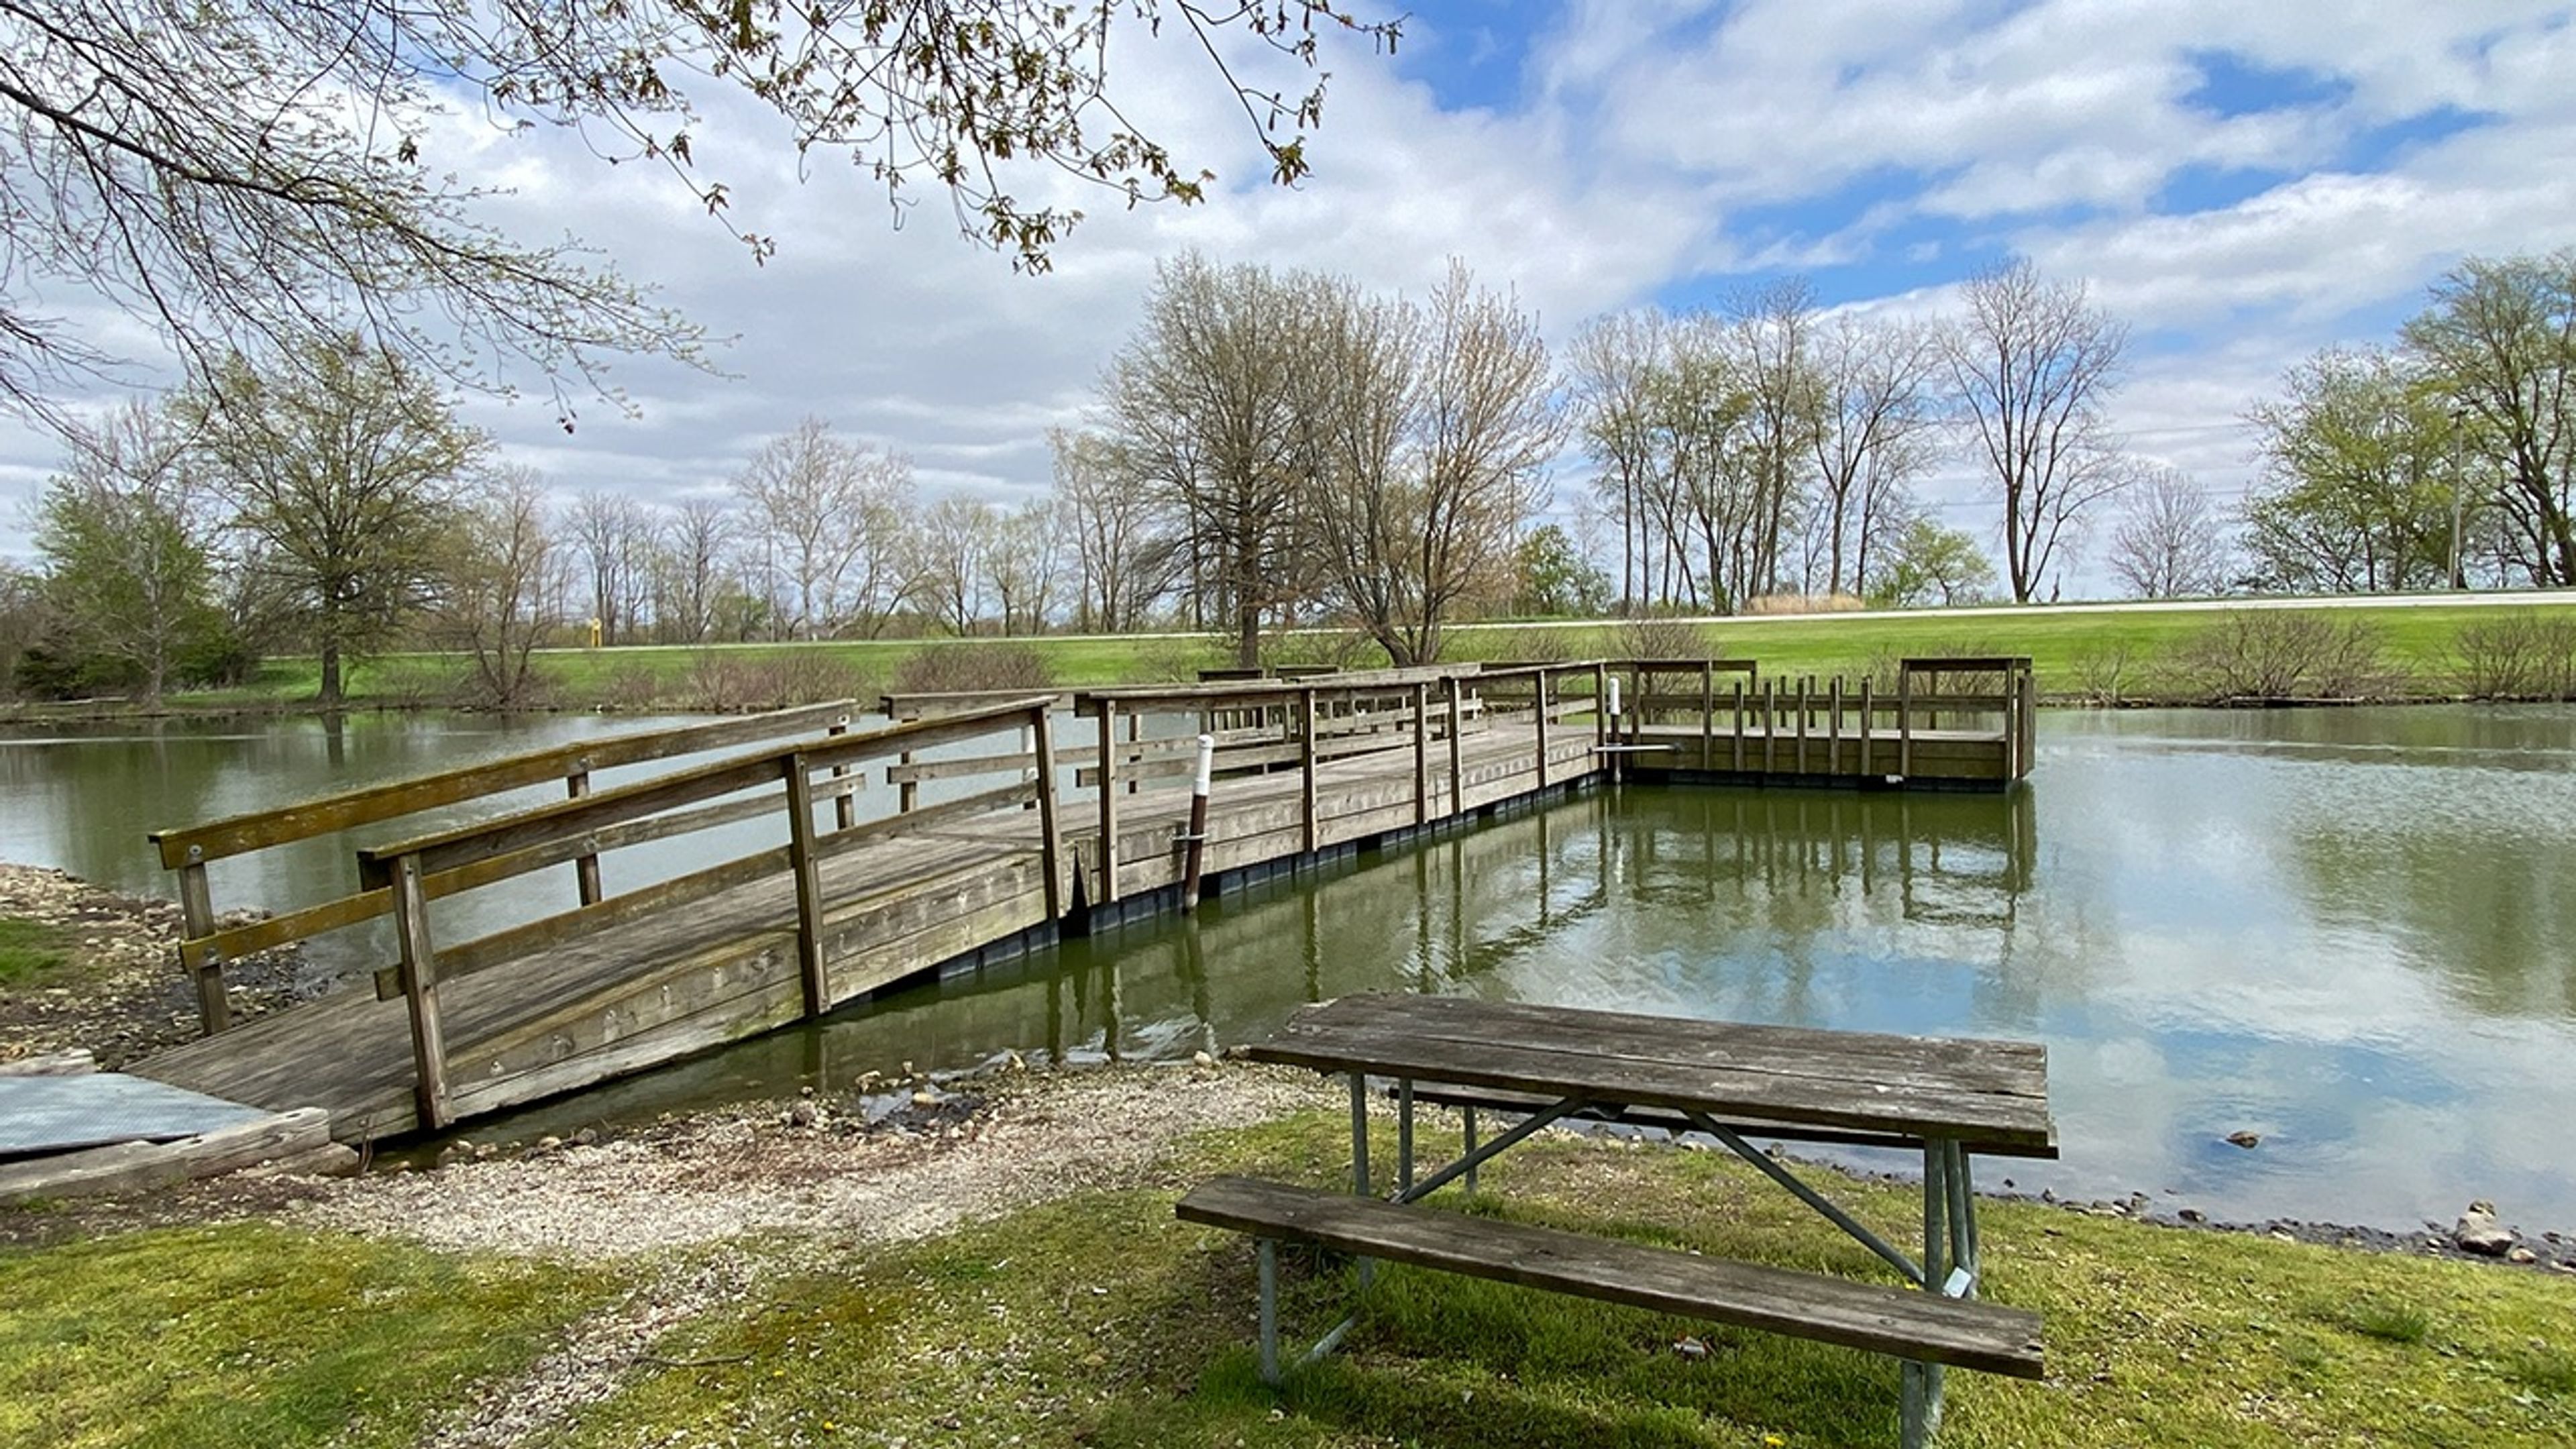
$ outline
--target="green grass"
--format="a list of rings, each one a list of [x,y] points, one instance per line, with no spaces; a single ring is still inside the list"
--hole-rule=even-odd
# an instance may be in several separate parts
[[[780,1265],[745,1297],[670,1330],[608,1396],[530,1442],[555,1449],[681,1444],[1317,1449],[1394,1445],[1638,1449],[1891,1445],[1896,1437],[1897,1365],[1874,1355],[1406,1269],[1382,1270],[1345,1349],[1274,1394],[1253,1373],[1253,1251],[1243,1238],[1177,1223],[1170,1205],[1184,1183],[1223,1170],[1331,1185],[1347,1170],[1344,1120],[1321,1113],[1185,1144],[1151,1188],[1082,1194],[919,1243],[881,1248],[766,1238],[744,1244]],[[2044,1314],[2050,1377],[2036,1384],[1954,1372],[1946,1444],[1955,1449],[2153,1444],[2502,1446],[2576,1441],[2576,1279],[2183,1230],[1999,1201],[1982,1209],[1991,1296]],[[399,1444],[522,1371],[571,1318],[612,1301],[618,1273],[476,1259],[257,1224],[146,1232],[0,1256],[0,1443],[15,1445]],[[1480,1211],[1794,1267],[1892,1281],[1874,1259],[1724,1155],[1547,1140],[1488,1169]],[[1290,1252],[1282,1278],[1285,1329],[1309,1338],[1334,1321],[1355,1286],[1348,1265]],[[1920,1208],[1905,1187],[1832,1180],[1832,1193],[1900,1242]]]
[[[845,1253],[675,1337],[660,1356],[705,1366],[653,1372],[586,1414],[561,1441],[570,1447],[679,1442],[1159,1446],[1562,1445],[1622,1449],[1765,1444],[1883,1446],[1896,1440],[1897,1366],[1878,1356],[1417,1271],[1384,1269],[1345,1350],[1273,1395],[1253,1374],[1251,1245],[1171,1219],[1176,1185],[1203,1171],[1247,1170],[1328,1184],[1344,1170],[1339,1119],[1312,1118],[1215,1139],[1190,1150],[1164,1189],[1082,1196],[902,1250]],[[2043,1384],[1952,1374],[1948,1446],[2538,1444],[2576,1437],[2575,1282],[2495,1269],[2151,1227],[2020,1203],[1984,1208],[1992,1296],[2043,1312],[2052,1374]],[[1546,1143],[1490,1171],[1487,1207],[1517,1218],[1885,1281],[1875,1262],[1745,1169],[1714,1155]],[[1306,1337],[1331,1324],[1353,1283],[1348,1268],[1291,1253],[1284,1274],[1284,1323]],[[1892,1235],[1920,1212],[1905,1189],[1837,1182],[1835,1194]],[[2401,1339],[2357,1319],[2354,1302],[2412,1304],[2423,1332]],[[1674,1350],[1686,1335],[1709,1347],[1701,1359]]]
[[[602,1302],[612,1286],[603,1275],[515,1261],[464,1259],[379,1241],[238,1222],[216,1227],[152,1230],[34,1250],[0,1251],[0,1445],[74,1449],[320,1445],[409,1445],[477,1380],[522,1371],[569,1321]]]
[[[1898,656],[1942,653],[2023,654],[2033,657],[2043,694],[2060,697],[2189,698],[2191,689],[2174,662],[2187,641],[2225,616],[2226,605],[2167,611],[2029,611],[2001,618],[1932,610],[1872,620],[1827,616],[1732,619],[1697,627],[1698,647],[1709,654],[1755,658],[1773,675],[1855,676]],[[799,698],[874,695],[888,690],[907,661],[924,652],[973,647],[973,641],[878,640],[666,648],[541,650],[536,668],[556,706],[640,709],[677,707],[677,701],[738,693],[734,708],[777,703],[764,690]],[[1078,687],[1188,679],[1196,670],[1229,662],[1227,644],[1212,636],[1133,638],[1044,638],[1010,641],[1037,654],[1058,685]],[[2336,612],[2334,618],[2368,620],[2400,692],[2422,696],[2449,695],[2457,686],[2453,644],[2463,623],[2507,612],[2491,607],[2437,604],[2406,608],[2369,606]],[[1450,632],[1444,654],[1452,660],[1619,657],[1634,652],[1634,639],[1617,623],[1468,625]],[[398,654],[353,662],[347,673],[347,697],[357,708],[445,703],[466,671],[461,658],[432,654]],[[181,709],[267,709],[308,703],[318,688],[318,667],[308,658],[270,660],[243,686],[173,697]],[[1380,650],[1308,631],[1274,639],[1274,657],[1291,662],[1383,663]],[[2576,605],[2537,607],[2544,616],[2576,620]]]
[[[70,934],[51,924],[14,917],[0,916],[0,988],[41,986],[60,979],[73,965]]]

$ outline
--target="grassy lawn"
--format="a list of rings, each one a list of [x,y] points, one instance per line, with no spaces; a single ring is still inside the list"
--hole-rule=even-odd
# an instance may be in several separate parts
[[[1205,1173],[1236,1170],[1329,1185],[1346,1170],[1346,1123],[1324,1113],[1187,1143],[1151,1189],[1088,1193],[897,1249],[764,1240],[781,1267],[747,1297],[672,1329],[608,1396],[533,1442],[561,1448],[688,1444],[1136,1446],[1574,1446],[1589,1449],[1893,1444],[1897,1366],[1873,1355],[1409,1270],[1382,1271],[1345,1350],[1273,1395],[1253,1375],[1251,1245],[1172,1219],[1178,1188]],[[2040,1384],[1953,1373],[1946,1445],[2536,1445],[2576,1440],[2576,1278],[2134,1225],[2030,1204],[1989,1203],[1983,1213],[1992,1297],[2043,1312],[2051,1376]],[[32,1445],[400,1444],[524,1370],[575,1319],[623,1291],[621,1273],[470,1258],[258,1224],[148,1231],[0,1255],[0,1443]],[[1724,1155],[1551,1139],[1491,1167],[1477,1211],[1886,1282],[1876,1261]],[[1335,1319],[1353,1283],[1349,1267],[1288,1255],[1284,1331],[1309,1338]],[[1834,1195],[1900,1242],[1920,1207],[1903,1187],[1833,1181]]]
[[[1816,616],[1730,619],[1702,625],[1593,623],[1471,625],[1450,632],[1444,656],[1456,660],[1569,659],[1688,652],[1757,659],[1769,675],[1857,676],[1908,654],[2015,654],[2033,657],[2043,694],[2069,698],[2189,699],[2197,697],[2183,651],[2232,611],[2213,606],[2178,610],[2033,610],[2004,617],[1930,610],[1892,617]],[[802,700],[984,685],[967,659],[1000,648],[1039,660],[1053,684],[1075,687],[1190,679],[1199,669],[1230,663],[1230,646],[1213,636],[1118,638],[1040,638],[1005,641],[890,640],[541,651],[536,662],[551,704],[620,709],[755,708]],[[2415,607],[2369,606],[2323,612],[2332,622],[2365,621],[2389,681],[2401,694],[2443,697],[2461,688],[2454,648],[2463,625],[2519,612],[2576,626],[2576,606],[2490,607],[2437,604]],[[347,697],[358,707],[440,704],[452,698],[468,667],[455,655],[395,654],[356,662],[348,668]],[[244,686],[174,697],[181,708],[275,708],[311,700],[319,671],[309,658],[271,660]],[[1381,664],[1381,650],[1346,638],[1309,630],[1273,638],[1271,653],[1276,662]]]
[[[71,936],[65,930],[51,924],[14,917],[0,916],[0,988],[42,986],[58,979],[73,964]]]
[[[667,1356],[714,1366],[652,1375],[589,1413],[568,1441],[585,1447],[677,1442],[1171,1446],[1571,1446],[1892,1445],[1897,1437],[1897,1365],[1872,1355],[1417,1271],[1385,1270],[1345,1351],[1272,1395],[1253,1373],[1250,1244],[1173,1221],[1170,1189],[1079,1197],[899,1252],[859,1255],[783,1282],[745,1311],[689,1328]],[[2469,1446],[2567,1442],[2576,1425],[2576,1280],[2176,1230],[2000,1202],[1983,1214],[1993,1297],[2044,1312],[2052,1376],[2040,1384],[1953,1373],[1946,1444],[1955,1446],[2416,1444]],[[1716,1155],[1550,1142],[1490,1171],[1485,1205],[1513,1217],[1804,1268],[1886,1279],[1874,1260],[1743,1167]],[[1201,1144],[1172,1180],[1234,1169],[1331,1184],[1347,1169],[1345,1123],[1316,1117]],[[1282,1330],[1312,1338],[1333,1321],[1352,1283],[1347,1268],[1291,1261]],[[1919,1218],[1918,1199],[1901,1189],[1837,1184],[1835,1194],[1893,1237]],[[1685,1336],[1709,1346],[1701,1359],[1675,1351]]]
[[[457,1259],[403,1246],[256,1224],[152,1230],[43,1249],[0,1252],[0,1444],[61,1449],[410,1445],[477,1380],[520,1372],[574,1319],[604,1301],[612,1287],[601,1274],[514,1262]]]

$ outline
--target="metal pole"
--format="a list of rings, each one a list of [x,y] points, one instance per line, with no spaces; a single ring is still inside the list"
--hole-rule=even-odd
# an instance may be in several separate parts
[[[1195,910],[1200,901],[1202,869],[1206,839],[1215,741],[1212,734],[1202,733],[1197,736],[1197,757],[1187,835],[1182,905],[1184,910]]]

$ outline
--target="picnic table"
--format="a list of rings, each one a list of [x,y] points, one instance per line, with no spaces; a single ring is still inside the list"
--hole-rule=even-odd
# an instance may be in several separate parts
[[[1945,1366],[2040,1377],[2038,1316],[1978,1300],[1982,1263],[1971,1160],[1980,1155],[2053,1158],[2058,1150],[2047,1105],[2045,1048],[2035,1043],[1893,1035],[1685,1019],[1453,997],[1366,994],[1304,1007],[1244,1056],[1348,1077],[1352,1120],[1352,1195],[1231,1177],[1200,1184],[1177,1207],[1183,1219],[1252,1234],[1258,1250],[1261,1373],[1278,1382],[1275,1244],[1298,1240],[1359,1254],[1364,1282],[1373,1258],[1403,1262],[1859,1347],[1902,1359],[1902,1441],[1912,1449],[1937,1432]],[[1735,1152],[1887,1263],[1909,1285],[1904,1289],[1503,1222],[1420,1205],[1452,1182],[1474,1192],[1477,1168],[1556,1123],[1585,1120],[1705,1136]],[[1920,1154],[1923,1192],[1921,1251],[1908,1255],[1754,1143],[1756,1138],[1898,1148]],[[1460,1109],[1462,1154],[1426,1175],[1415,1174],[1415,1108],[1426,1102]],[[1392,1084],[1398,1110],[1394,1184],[1373,1193],[1368,1104],[1371,1078]],[[1347,1317],[1306,1355],[1307,1363],[1332,1350],[1356,1319]],[[1479,1114],[1518,1120],[1479,1141]]]

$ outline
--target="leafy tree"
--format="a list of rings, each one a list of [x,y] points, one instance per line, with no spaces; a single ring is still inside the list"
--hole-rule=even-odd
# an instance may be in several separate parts
[[[2512,563],[2537,587],[2576,586],[2576,247],[2545,255],[2468,261],[2433,287],[2432,307],[2404,325],[2404,343],[2429,383],[2467,426],[2460,442],[2494,477],[2492,495]],[[2452,577],[2458,579],[2456,528]]]
[[[122,308],[168,341],[203,381],[233,352],[271,352],[354,320],[370,347],[446,382],[505,386],[514,359],[597,385],[603,355],[642,350],[695,357],[700,334],[598,265],[572,241],[522,244],[474,220],[484,187],[460,168],[509,165],[507,148],[442,154],[432,120],[444,111],[487,117],[501,129],[573,127],[600,156],[664,167],[715,218],[730,214],[727,185],[696,171],[693,136],[705,124],[681,78],[731,84],[787,121],[797,152],[842,151],[900,205],[917,182],[947,189],[963,230],[1039,269],[1080,212],[1014,196],[1005,170],[1013,160],[1056,168],[1125,201],[1200,199],[1208,177],[1130,124],[1109,92],[1111,31],[1175,32],[1240,104],[1280,183],[1306,174],[1305,133],[1320,120],[1321,84],[1301,95],[1235,76],[1237,64],[1274,53],[1311,68],[1319,27],[1353,27],[1392,47],[1396,25],[1363,23],[1326,0],[1209,9],[1183,0],[1053,5],[1024,0],[889,0],[868,4],[666,0],[429,0],[381,7],[344,0],[126,0],[91,6],[0,0],[0,245],[0,398],[61,420],[46,400],[66,379],[113,362],[86,329],[41,309],[82,293]],[[736,228],[757,257],[774,239]]]
[[[222,487],[233,501],[235,525],[250,541],[245,560],[299,611],[302,632],[320,657],[320,702],[329,707],[343,701],[343,663],[388,641],[429,602],[438,579],[442,534],[454,521],[456,492],[489,448],[483,436],[459,424],[425,376],[393,354],[343,336],[306,344],[260,367],[238,357],[220,367],[208,384],[179,400]]]
[[[1966,531],[1943,527],[1928,518],[1917,517],[1898,542],[1895,559],[1872,602],[1881,607],[1916,607],[1936,602],[1945,607],[1981,600],[1997,579],[1993,566]]]
[[[2087,514],[2124,484],[2127,475],[2107,437],[2102,408],[2122,369],[2127,329],[2088,301],[2083,285],[2048,281],[2028,260],[2018,259],[1973,278],[1967,285],[1968,314],[1943,341],[1950,375],[1978,459],[2001,504],[2008,581],[2015,602],[2029,602],[2062,548],[2075,542]]]
[[[1609,609],[1613,585],[1606,573],[1586,558],[1563,527],[1550,522],[1532,530],[1522,538],[1516,557],[1518,581],[1512,606],[1517,614],[1539,617],[1597,617]]]
[[[2449,577],[2454,513],[2458,507],[2457,446],[2449,406],[2397,355],[2375,349],[2330,349],[2292,368],[2282,397],[2251,410],[2264,461],[2264,482],[2244,503],[2247,547],[2255,583],[2266,588],[2299,593],[2400,591],[2437,586]]]
[[[73,655],[103,661],[131,681],[136,701],[156,706],[184,658],[221,650],[225,628],[214,600],[215,568],[206,520],[200,464],[181,425],[163,409],[136,402],[118,409],[101,427],[76,431],[70,463],[48,483],[38,501],[34,542],[44,566],[44,583],[59,646]]]

